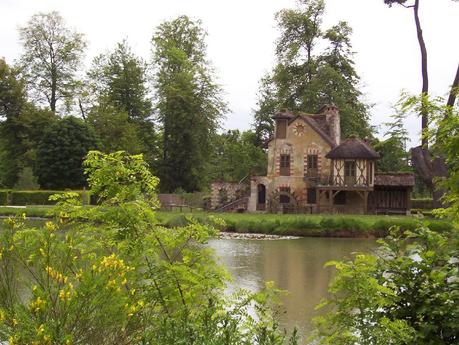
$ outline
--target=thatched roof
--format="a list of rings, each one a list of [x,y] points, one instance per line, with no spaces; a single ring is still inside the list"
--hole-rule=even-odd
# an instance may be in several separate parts
[[[362,140],[356,137],[352,137],[347,139],[339,145],[330,151],[326,156],[326,158],[333,159],[367,159],[371,160],[380,158],[380,156],[369,144]]]
[[[375,186],[406,186],[410,187],[414,186],[415,182],[414,174],[410,173],[375,173],[375,183],[374,181]]]

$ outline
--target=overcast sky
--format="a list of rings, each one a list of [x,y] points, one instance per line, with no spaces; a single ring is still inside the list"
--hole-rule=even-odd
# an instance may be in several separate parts
[[[85,34],[89,42],[86,60],[88,64],[95,55],[113,48],[115,43],[126,37],[136,53],[148,61],[151,56],[151,37],[155,27],[160,23],[182,14],[201,19],[208,34],[208,56],[216,69],[231,110],[223,124],[224,128],[248,129],[252,124],[259,79],[273,67],[275,41],[278,35],[273,14],[281,9],[295,7],[295,0],[171,0],[164,1],[154,0],[0,0],[0,54],[11,64],[21,53],[17,28],[26,23],[30,16],[38,12],[59,11],[70,26]],[[391,107],[397,100],[402,89],[415,93],[421,89],[420,58],[412,11],[398,6],[389,9],[381,0],[326,0],[326,12],[324,20],[324,29],[342,20],[347,21],[353,29],[352,43],[355,53],[356,69],[362,80],[361,88],[368,102],[374,104],[371,121],[374,126],[389,121],[388,117],[392,112]],[[420,14],[429,56],[430,92],[436,95],[446,95],[453,78],[459,58],[458,30],[459,14],[459,4],[449,0],[421,0]],[[413,117],[405,121],[412,139],[412,144],[416,144],[420,129],[420,119]]]

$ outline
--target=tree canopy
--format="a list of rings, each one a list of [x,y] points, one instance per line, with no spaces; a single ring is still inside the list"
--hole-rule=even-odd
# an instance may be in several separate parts
[[[209,166],[209,160],[212,149],[211,142],[221,119],[227,108],[222,98],[222,89],[215,81],[215,74],[206,57],[205,32],[200,21],[194,21],[186,16],[181,16],[173,20],[165,22],[158,27],[153,37],[154,53],[153,63],[155,67],[154,82],[158,115],[162,128],[162,157],[158,173],[160,178],[162,190],[171,192],[179,188],[189,192],[202,189],[207,181],[205,177]]]
[[[32,98],[40,104],[47,104],[53,112],[57,112],[57,107],[60,103],[69,108],[73,100],[73,93],[77,85],[76,74],[80,66],[86,45],[83,35],[66,27],[64,20],[58,12],[40,13],[33,15],[26,25],[20,28],[20,39],[24,49],[20,62],[22,73],[27,82],[27,88]]]
[[[346,22],[340,22],[325,31],[322,27],[322,20],[325,9],[325,4],[323,0],[301,0],[298,7],[294,9],[285,9],[276,14],[276,19],[280,32],[280,36],[276,44],[276,52],[277,62],[272,71],[261,79],[254,125],[259,143],[266,142],[273,130],[273,123],[271,116],[282,107],[290,110],[314,113],[324,104],[333,103],[340,109],[342,136],[346,137],[352,134],[357,134],[361,137],[372,137],[374,131],[369,124],[369,106],[363,102],[363,96],[359,88],[360,79],[354,67],[351,39],[352,30]],[[321,51],[318,46],[326,46]]]
[[[35,173],[41,186],[45,188],[52,189],[81,188],[86,185],[86,180],[84,176],[82,164],[84,159],[89,151],[98,147],[98,142],[92,129],[80,119],[68,116],[52,124],[45,132],[38,145],[37,152],[37,161],[35,167]]]

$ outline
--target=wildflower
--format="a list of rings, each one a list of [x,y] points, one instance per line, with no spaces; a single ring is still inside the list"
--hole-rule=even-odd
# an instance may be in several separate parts
[[[37,330],[37,334],[40,335],[45,331],[44,325],[42,323]]]
[[[30,309],[35,312],[38,312],[43,309],[46,303],[39,295],[30,305]]]

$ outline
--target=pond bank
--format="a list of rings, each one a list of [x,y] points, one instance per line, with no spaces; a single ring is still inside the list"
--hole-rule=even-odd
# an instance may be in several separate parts
[[[264,234],[286,236],[313,237],[360,238],[378,238],[387,236],[389,228],[395,225],[404,230],[413,230],[423,224],[428,226],[435,231],[446,231],[453,228],[448,221],[429,218],[420,218],[412,216],[333,215],[325,214],[318,215],[302,214],[295,215],[273,214],[245,214],[223,213],[197,213],[157,212],[158,218],[163,225],[171,227],[186,225],[190,216],[202,223],[213,224],[216,217],[224,220],[224,225],[218,227],[221,231],[233,233],[241,233]]]
[[[215,224],[215,218],[224,220],[224,225],[217,225],[221,231],[238,234],[262,234],[282,236],[317,237],[358,238],[378,238],[386,236],[389,228],[395,225],[404,230],[412,230],[418,227],[423,223],[436,231],[446,231],[452,228],[451,224],[446,220],[442,220],[430,218],[421,218],[413,216],[336,215],[324,214],[319,215],[301,214],[290,215],[280,214],[245,214],[200,212],[194,213],[166,212],[158,211],[157,216],[160,224],[170,227],[181,226],[189,223],[189,216],[204,224]],[[28,207],[24,208],[0,207],[0,216],[24,215],[29,218],[49,218],[51,207]]]

